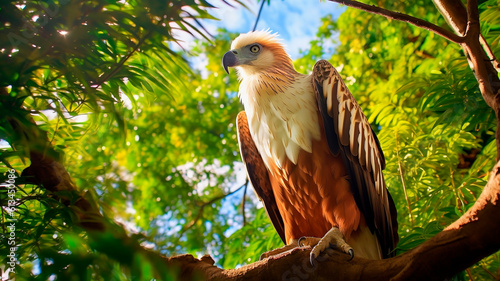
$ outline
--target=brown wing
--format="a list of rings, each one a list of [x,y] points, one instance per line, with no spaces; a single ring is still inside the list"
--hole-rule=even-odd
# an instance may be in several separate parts
[[[248,176],[256,192],[263,204],[270,219],[283,242],[286,244],[283,220],[276,203],[269,176],[268,171],[255,145],[251,135],[249,129],[246,113],[243,111],[237,115],[237,129],[240,151],[243,162],[246,166]]]
[[[376,233],[383,252],[384,257],[390,256],[398,241],[396,211],[393,201],[386,188],[382,172],[385,167],[385,160],[378,140],[360,107],[333,66],[328,61],[322,60],[316,63],[313,70],[313,86],[316,93],[318,105],[324,124],[325,131],[331,152],[335,155],[341,154],[349,173],[351,188],[359,209],[363,214],[371,231]]]

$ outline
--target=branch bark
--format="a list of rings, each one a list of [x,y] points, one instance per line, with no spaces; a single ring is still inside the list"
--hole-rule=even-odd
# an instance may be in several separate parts
[[[333,275],[337,280],[442,280],[453,276],[485,257],[500,250],[500,196],[500,161],[492,171],[489,181],[474,206],[459,219],[434,237],[409,252],[389,259],[374,261],[356,257],[350,261],[348,256],[335,250],[328,250],[321,256],[317,265],[313,266],[309,264],[309,247],[296,248],[289,252],[244,266],[240,268],[226,270],[215,267],[210,257],[206,256],[198,260],[190,255],[186,255],[170,258],[168,262],[178,264],[185,275],[181,278],[189,278],[195,272],[201,273],[208,280],[331,280]]]
[[[446,0],[435,0],[433,1],[447,21],[457,34],[463,35],[465,39],[463,43],[460,44],[463,49],[472,70],[478,82],[480,90],[485,101],[495,112],[497,120],[496,143],[497,141],[497,160],[500,160],[500,82],[497,71],[498,63],[494,57],[490,59],[491,52],[489,47],[483,48],[487,44],[480,32],[479,14],[477,4],[477,0],[468,0],[466,9],[460,1]]]

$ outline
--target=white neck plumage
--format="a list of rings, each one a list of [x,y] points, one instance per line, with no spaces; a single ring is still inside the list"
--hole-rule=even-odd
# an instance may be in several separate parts
[[[239,72],[241,79],[239,95],[247,113],[250,130],[255,143],[265,163],[269,166],[269,161],[273,161],[279,168],[287,158],[296,165],[298,156],[301,150],[312,152],[312,139],[320,140],[320,130],[318,120],[316,101],[312,88],[311,77],[294,72],[290,75],[285,75],[281,72],[268,71],[259,73],[251,73]]]

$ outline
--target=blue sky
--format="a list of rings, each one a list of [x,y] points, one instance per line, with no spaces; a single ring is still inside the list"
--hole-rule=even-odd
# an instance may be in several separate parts
[[[274,33],[278,33],[279,38],[283,40],[286,50],[293,60],[300,58],[300,50],[307,50],[309,47],[309,42],[314,39],[316,33],[321,24],[321,19],[327,15],[331,14],[336,19],[346,8],[333,2],[316,0],[271,0],[270,4],[265,3],[259,22],[257,26],[257,30],[269,30]],[[212,34],[216,34],[218,28],[224,28],[231,32],[240,33],[246,33],[252,30],[255,23],[262,0],[242,0],[248,8],[229,2],[235,5],[232,7],[223,3],[222,0],[213,0],[209,2],[218,8],[208,11],[219,21],[211,20],[202,21],[203,26]],[[196,57],[190,57],[189,60],[192,67],[201,71],[202,78],[207,75],[206,68],[207,60],[206,56],[200,55]],[[184,49],[189,51],[194,44],[195,38],[185,32],[180,32],[174,36],[182,41],[182,45]],[[172,44],[174,50],[179,51],[181,49]]]
[[[293,59],[297,59],[299,54],[299,49],[307,49],[311,40],[313,39],[321,23],[321,18],[331,13],[335,19],[346,9],[338,4],[326,1],[296,0],[271,0],[269,5],[265,3],[257,28],[259,30],[264,30],[268,29],[279,34],[280,38],[283,39],[289,53]],[[222,1],[210,1],[219,8],[210,12],[221,21],[208,21],[204,23],[206,28],[211,32],[215,33],[218,27],[222,27],[227,29],[232,32],[245,33],[251,31],[254,25],[261,2],[256,0],[246,0],[245,3],[249,9],[248,10],[240,6],[232,7],[223,4]]]

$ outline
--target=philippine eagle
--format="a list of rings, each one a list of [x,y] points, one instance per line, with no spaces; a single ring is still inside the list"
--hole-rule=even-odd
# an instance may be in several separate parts
[[[379,259],[391,256],[398,240],[396,210],[392,199],[386,188],[382,172],[385,166],[385,160],[378,140],[366,118],[335,68],[327,60],[321,60],[316,63],[310,75],[299,74],[293,66],[293,62],[276,35],[266,31],[257,31],[239,35],[232,43],[231,50],[223,55],[223,66],[227,73],[229,67],[235,67],[240,80],[239,95],[245,110],[239,113],[237,119],[238,135],[241,154],[246,167],[250,181],[264,205],[271,221],[285,244],[284,250],[295,247],[300,238],[305,237],[304,243],[315,247],[311,252],[311,262],[332,243],[347,254],[374,259]]]

